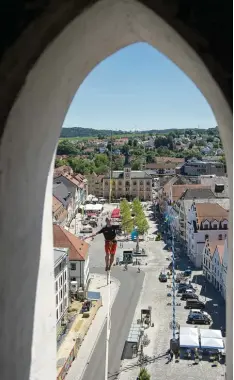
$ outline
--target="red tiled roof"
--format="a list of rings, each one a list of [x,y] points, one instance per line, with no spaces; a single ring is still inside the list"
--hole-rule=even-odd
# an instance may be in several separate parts
[[[60,248],[69,248],[69,260],[76,261],[85,261],[88,255],[88,253],[89,245],[84,241],[69,232],[60,226],[59,226],[55,224],[54,223],[53,228],[54,246]]]
[[[217,203],[196,203],[196,212],[199,225],[202,221],[206,220],[210,221],[215,220],[220,221],[224,220],[228,220],[228,211],[226,210]]]
[[[73,171],[71,167],[69,166],[64,165],[62,166],[61,166],[57,168],[54,169],[54,177],[58,177],[59,176],[67,173],[72,174]]]
[[[75,178],[69,174],[65,173],[67,174],[63,174],[63,176],[69,180],[71,182],[78,187],[79,185],[79,181]]]
[[[209,239],[206,244],[206,246],[209,250],[212,257],[213,257],[214,254],[216,249],[216,247],[219,255],[220,262],[222,262],[224,253],[225,244],[225,240],[213,240],[209,241]]]
[[[173,185],[172,188],[172,200],[175,201],[176,201],[181,198],[182,194],[188,189],[208,189],[212,188],[210,186],[206,186],[198,184],[185,184],[181,185]]]
[[[175,163],[179,164],[180,163],[184,163],[185,161],[185,159],[184,158],[168,157],[155,157],[155,162],[158,163]]]

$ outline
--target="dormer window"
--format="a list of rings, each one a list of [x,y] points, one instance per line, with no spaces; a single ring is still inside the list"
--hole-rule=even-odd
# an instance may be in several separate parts
[[[217,223],[213,223],[213,229],[217,230],[218,228],[218,227]]]
[[[203,227],[206,231],[207,230],[209,229],[209,225],[206,221],[203,225]]]
[[[223,225],[223,229],[226,229],[227,231],[227,223],[224,223]]]

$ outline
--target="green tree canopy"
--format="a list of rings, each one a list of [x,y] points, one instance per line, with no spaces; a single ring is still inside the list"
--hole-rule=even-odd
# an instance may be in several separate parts
[[[142,165],[141,160],[138,159],[138,160],[133,161],[131,165],[132,170],[141,170]]]
[[[121,221],[121,225],[124,232],[130,233],[133,229],[133,220],[131,216],[131,210],[129,202],[126,200],[124,200],[120,202],[120,207]]]
[[[64,159],[62,160],[56,158],[55,161],[55,168],[62,167],[60,166],[67,165],[67,160]]]
[[[60,140],[57,149],[57,155],[76,155],[78,152],[78,150],[75,145],[71,140]]]
[[[109,162],[109,160],[106,154],[97,154],[95,157],[94,162],[96,167],[99,168],[97,167],[102,166],[104,165],[108,166]]]

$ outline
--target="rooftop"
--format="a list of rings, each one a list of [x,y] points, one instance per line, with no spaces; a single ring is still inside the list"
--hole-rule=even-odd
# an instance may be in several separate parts
[[[54,245],[58,247],[69,248],[69,260],[76,261],[83,261],[87,259],[88,253],[89,245],[85,242],[79,238],[69,232],[60,226],[53,224],[53,229]]]
[[[209,221],[215,220],[220,221],[224,220],[228,220],[228,211],[226,210],[218,204],[216,203],[196,203],[196,208],[197,218],[199,225],[202,221],[207,220],[211,220]]]
[[[65,257],[63,256],[66,256],[68,252],[68,248],[54,248],[54,266],[56,267],[60,261]]]
[[[170,157],[155,157],[155,162],[158,163],[164,162],[165,163],[184,163],[184,158]]]
[[[206,247],[208,247],[211,255],[212,256],[214,255],[216,248],[217,250],[219,255],[220,261],[221,263],[223,258],[225,247],[225,240],[208,240],[206,244]]]
[[[199,199],[204,199],[215,198],[215,196],[211,189],[206,187],[202,187],[197,188],[187,188],[181,197],[184,199],[192,199],[190,200],[196,199],[201,200]]]
[[[204,185],[209,185],[214,193],[216,197],[223,198],[228,198],[229,196],[229,189],[228,178],[224,176],[202,176],[200,177],[201,181],[201,184]]]
[[[59,207],[63,207],[63,206],[62,202],[58,200],[55,196],[53,196],[52,205],[52,212],[55,213],[61,208]]]
[[[193,203],[195,202],[195,204],[198,203],[209,203],[213,204],[216,203],[226,210],[229,210],[230,206],[230,200],[229,198],[221,199],[217,198],[213,197],[215,198],[203,199],[195,199],[194,201],[189,199],[187,199],[183,200],[185,213],[187,214],[189,210],[190,210]]]
[[[71,195],[68,190],[66,186],[61,182],[57,183],[54,183],[53,186],[53,193],[54,197],[58,199],[63,205],[65,207],[66,207],[71,196]]]
[[[196,189],[194,190],[201,189],[210,189],[210,186],[206,186],[198,184],[185,184],[181,185],[173,185],[172,188],[172,201],[176,201],[180,198],[181,198],[184,193],[189,189]]]

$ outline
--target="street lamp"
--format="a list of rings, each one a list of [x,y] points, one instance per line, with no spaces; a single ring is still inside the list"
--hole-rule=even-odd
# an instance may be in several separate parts
[[[178,340],[176,337],[177,324],[176,319],[176,287],[175,274],[176,276],[175,269],[175,245],[174,230],[175,226],[173,225],[174,219],[179,218],[171,214],[171,210],[166,218],[169,223],[170,223],[171,234],[171,238],[172,258],[172,329],[173,335],[171,341],[171,348],[174,352],[178,351]]]

